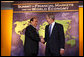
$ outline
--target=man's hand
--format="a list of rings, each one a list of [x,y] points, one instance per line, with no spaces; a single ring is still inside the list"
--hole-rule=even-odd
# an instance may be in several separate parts
[[[64,49],[60,49],[60,54],[63,55],[64,53]]]
[[[45,43],[45,41],[43,37],[41,35],[41,41],[40,39],[41,43]]]
[[[44,43],[45,42],[43,38],[41,38],[41,43]]]

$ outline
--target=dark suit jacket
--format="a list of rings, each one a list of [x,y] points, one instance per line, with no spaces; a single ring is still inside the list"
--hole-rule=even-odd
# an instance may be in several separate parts
[[[51,52],[55,53],[53,52],[58,52],[59,54],[60,48],[64,48],[65,44],[65,40],[63,26],[61,24],[55,23],[54,27],[53,28],[51,36],[49,38],[49,25],[46,26],[45,31],[45,41],[47,42],[46,47],[46,48],[49,47],[51,51]]]
[[[32,53],[37,54],[38,52],[39,42],[40,40],[39,35],[36,30],[32,25],[30,25],[26,28],[25,35],[25,39],[24,50],[26,54],[31,54]]]

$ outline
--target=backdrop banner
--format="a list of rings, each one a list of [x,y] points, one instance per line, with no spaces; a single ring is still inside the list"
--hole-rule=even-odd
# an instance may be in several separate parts
[[[29,24],[30,19],[33,17],[37,17],[38,19],[38,23],[37,28],[40,36],[44,36],[42,37],[45,38],[45,26],[49,24],[47,22],[46,19],[46,15],[50,13],[53,13],[55,16],[55,22],[62,24],[64,29],[65,39],[65,53],[61,56],[79,56],[79,19],[78,15],[79,17],[78,12],[79,14],[78,9],[78,5],[79,1],[67,1],[69,2],[65,1],[15,1],[13,4],[13,9],[14,11],[13,16],[12,37],[11,53],[11,56],[24,56],[24,49],[25,33],[25,29]],[[39,51],[38,56],[45,56],[45,45],[47,44],[41,44],[43,43],[39,42]]]

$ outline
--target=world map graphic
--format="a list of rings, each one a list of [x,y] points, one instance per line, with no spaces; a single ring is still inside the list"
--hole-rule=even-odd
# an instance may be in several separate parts
[[[24,34],[20,34],[20,31],[21,33],[29,24],[29,20],[30,22],[29,18],[28,20],[20,22],[21,21],[17,21],[13,24],[16,24],[15,31],[18,35],[20,35],[20,39],[24,42],[23,43],[24,46],[25,36]],[[65,36],[65,38],[70,38],[70,35],[69,36],[70,32],[67,30],[71,29],[70,22],[71,24],[71,20],[55,20],[55,22],[56,22],[63,25]],[[45,21],[44,23],[43,21],[43,24],[39,26],[39,30],[38,31],[40,36],[44,36],[42,37],[45,38],[45,29],[46,25],[47,25],[49,24]],[[74,39],[77,38],[75,36],[71,36],[73,38],[69,40],[65,43],[71,45],[72,48],[76,43]],[[67,31],[69,34],[66,34]]]

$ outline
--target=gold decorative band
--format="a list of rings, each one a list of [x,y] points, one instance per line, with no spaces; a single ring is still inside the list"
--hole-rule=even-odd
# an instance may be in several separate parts
[[[15,4],[12,5],[27,5],[38,4],[50,4],[61,3],[79,3],[79,1],[68,1],[66,2],[54,2],[42,3],[27,3]]]
[[[57,10],[55,11],[15,11],[12,13],[23,13],[34,12],[68,12],[75,11],[79,11],[77,10]]]

